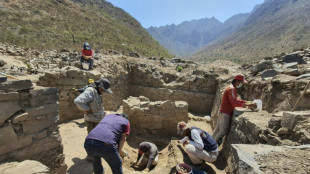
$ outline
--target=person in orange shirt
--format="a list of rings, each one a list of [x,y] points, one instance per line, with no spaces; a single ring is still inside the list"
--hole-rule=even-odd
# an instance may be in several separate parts
[[[238,99],[237,96],[236,88],[241,88],[244,83],[248,83],[245,79],[244,75],[242,74],[237,74],[234,78],[231,85],[227,86],[224,92],[222,99],[221,105],[218,116],[218,120],[215,128],[213,132],[212,136],[218,144],[218,146],[220,146],[222,142],[222,138],[225,136],[228,131],[228,130],[233,112],[235,107],[252,107],[256,104],[248,103],[247,101]]]
[[[89,64],[89,70],[92,70],[93,68],[93,61],[94,63],[93,56],[93,51],[90,46],[89,43],[85,42],[82,49],[81,54],[81,65],[84,62],[88,62]]]

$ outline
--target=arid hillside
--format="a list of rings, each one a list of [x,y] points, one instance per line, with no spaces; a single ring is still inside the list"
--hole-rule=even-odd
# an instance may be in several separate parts
[[[80,50],[82,46],[83,42],[89,42],[94,50],[104,50],[102,51],[116,50],[125,54],[132,52],[136,52],[142,55],[151,56],[155,56],[172,57],[166,49],[159,45],[141,25],[140,23],[123,10],[114,6],[110,3],[106,1],[90,0],[85,0],[81,1],[75,0],[15,0],[11,1],[0,1],[0,28],[1,34],[0,38],[2,42],[30,48],[38,50],[53,49],[60,50],[64,48],[72,50]]]

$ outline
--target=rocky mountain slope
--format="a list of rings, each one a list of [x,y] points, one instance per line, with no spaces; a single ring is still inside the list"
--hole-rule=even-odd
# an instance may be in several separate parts
[[[266,0],[262,5],[255,9],[249,18],[248,18],[243,27],[233,34],[226,38],[214,43],[199,51],[191,56],[193,59],[206,61],[207,60],[226,59],[238,62],[252,62],[260,57],[276,55],[285,52],[291,51],[292,48],[297,48],[306,47],[310,42],[309,38],[310,36],[310,22],[309,18],[310,12],[310,1],[306,0]]]
[[[148,56],[171,56],[166,49],[159,45],[134,18],[124,11],[103,0],[15,0],[11,1],[0,1],[0,29],[1,33],[0,38],[1,41],[7,43],[39,50],[50,49],[57,49],[66,48],[80,50],[83,42],[88,41],[95,50],[116,50],[124,53],[137,52],[140,54]]]
[[[234,32],[241,27],[249,15],[250,14],[239,14],[230,18],[223,23],[214,18],[207,18],[198,20],[186,21],[178,25],[173,24],[160,27],[151,27],[146,30],[166,48],[173,54],[177,56],[185,56],[190,54],[205,46],[211,42],[220,38],[222,38]]]

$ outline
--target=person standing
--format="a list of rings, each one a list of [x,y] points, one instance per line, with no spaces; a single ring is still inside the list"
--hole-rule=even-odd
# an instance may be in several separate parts
[[[82,63],[84,62],[88,62],[89,64],[89,70],[92,70],[93,68],[93,61],[94,63],[93,56],[93,51],[90,46],[89,43],[85,42],[82,49],[81,54],[81,65],[83,69]]]
[[[156,165],[158,162],[158,149],[156,145],[152,143],[148,142],[142,142],[141,144],[140,142],[138,154],[136,162],[135,162],[132,164],[133,166],[138,165],[141,167],[146,167],[143,171],[143,173],[148,173],[152,167]]]
[[[113,174],[123,174],[122,164],[122,160],[120,156],[123,147],[126,140],[126,136],[128,136],[130,132],[130,124],[128,115],[124,113],[120,114],[109,114],[104,117],[101,121],[88,135],[85,140],[84,147],[88,154],[92,156],[93,158],[92,162],[93,166],[93,170],[94,174],[102,174],[106,171],[102,165],[101,158],[103,158],[109,165],[111,169]]]
[[[256,104],[250,103],[246,102],[248,101],[238,99],[237,96],[236,88],[241,88],[244,83],[248,83],[245,79],[244,75],[242,74],[237,74],[233,79],[232,84],[226,87],[226,88],[223,95],[221,105],[220,107],[218,120],[215,128],[212,135],[215,140],[218,144],[218,146],[220,146],[223,138],[227,133],[228,132],[231,119],[235,107],[252,107]]]
[[[182,135],[185,136],[182,140],[178,140],[178,143],[182,143],[185,148],[185,152],[187,153],[193,164],[200,164],[204,161],[208,162],[212,162],[216,161],[218,154],[218,147],[216,142],[210,134],[209,134],[205,131],[199,128],[191,126],[183,121],[177,124],[177,128],[178,132],[177,133]]]
[[[87,128],[88,133],[98,124],[105,115],[103,104],[102,95],[101,97],[102,92],[106,92],[110,94],[114,94],[113,93],[110,88],[110,83],[107,79],[103,78],[101,78],[101,79],[90,84],[88,86],[83,93],[78,96],[74,101],[76,105],[80,110],[84,111],[84,118]]]

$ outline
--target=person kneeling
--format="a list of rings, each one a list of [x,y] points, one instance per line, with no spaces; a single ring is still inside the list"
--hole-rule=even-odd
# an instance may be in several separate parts
[[[182,139],[177,142],[182,143],[185,148],[185,152],[187,153],[193,164],[199,164],[203,162],[204,161],[208,162],[212,162],[216,161],[218,154],[218,147],[216,142],[211,135],[207,133],[207,132],[196,127],[190,127],[189,125],[182,121],[177,124],[178,134],[182,134],[186,137]]]
[[[133,166],[138,165],[139,165],[139,167],[146,167],[143,171],[143,173],[148,173],[152,167],[156,165],[158,162],[158,149],[156,145],[152,143],[148,142],[142,142],[141,144],[140,142],[138,156],[136,162],[133,163]]]

